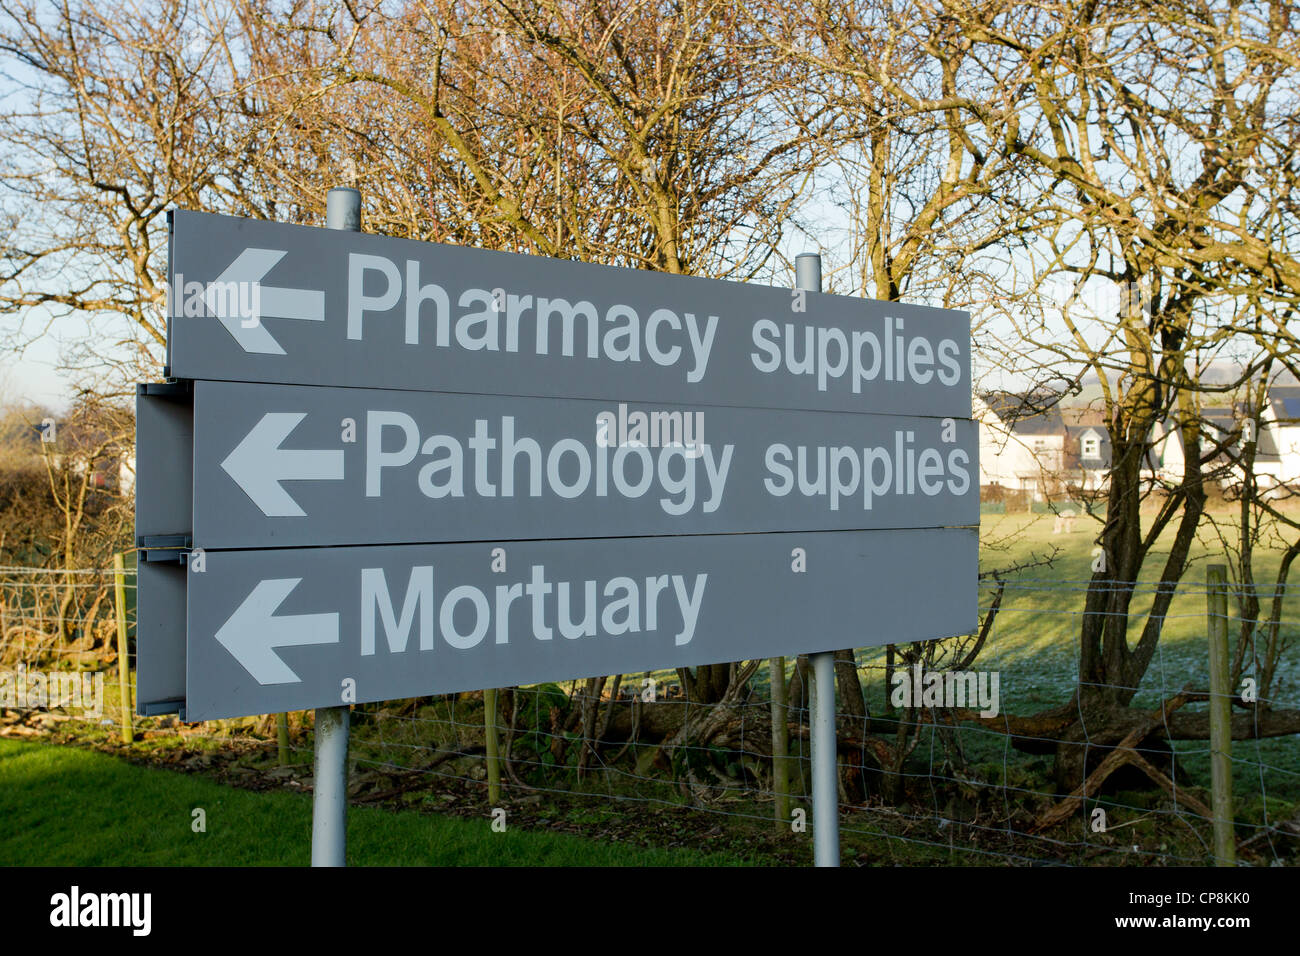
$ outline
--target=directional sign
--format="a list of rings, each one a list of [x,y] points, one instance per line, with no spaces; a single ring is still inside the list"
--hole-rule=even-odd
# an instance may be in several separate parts
[[[202,304],[209,314],[217,318],[244,352],[283,355],[284,351],[259,319],[279,318],[324,322],[324,295],[322,291],[276,287],[264,281],[267,273],[287,254],[281,250],[246,248],[212,283],[203,283]],[[249,297],[247,306],[238,298],[236,308],[228,308],[228,290],[232,290],[236,296],[246,291]]]
[[[587,676],[824,651],[846,644],[864,646],[968,632],[977,625],[975,564],[978,538],[973,529],[733,535],[216,552],[206,553],[203,571],[183,571],[188,589],[188,658],[186,664],[186,720],[284,711]]]
[[[969,315],[961,312],[368,235],[180,211],[173,213],[169,277],[169,369],[177,378],[639,401],[970,417]]]
[[[262,515],[269,517],[303,517],[305,513],[299,504],[285,489],[283,483],[294,481],[339,481],[345,477],[344,452],[340,449],[293,450],[282,447],[286,439],[307,417],[306,412],[265,412],[231,452],[221,460],[221,469],[248,497]],[[199,387],[205,394],[205,410],[207,385]]]
[[[339,616],[337,612],[275,616],[275,612],[302,579],[298,578],[262,579],[215,633],[215,640],[236,659],[260,685],[294,683],[301,681],[276,653],[280,648],[337,644],[340,639]]]
[[[193,544],[204,549],[704,533],[935,527],[978,524],[977,436],[971,420],[723,407],[702,408],[595,401],[198,382],[194,395]]]
[[[141,549],[138,702],[147,714],[179,709],[191,720],[269,712],[948,636],[976,626],[978,447],[971,411],[969,315],[960,312],[181,211],[170,219],[168,383],[141,386],[137,407],[137,537]]]

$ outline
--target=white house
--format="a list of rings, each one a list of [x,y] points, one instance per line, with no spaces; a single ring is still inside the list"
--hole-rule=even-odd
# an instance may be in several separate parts
[[[1182,481],[1185,467],[1185,456],[1178,422],[1168,419],[1157,423],[1153,426],[1149,449],[1141,472],[1144,483],[1169,488],[1173,488]]]
[[[1109,434],[1105,426],[1097,424],[1067,426],[1067,443],[1066,454],[1070,481],[1084,491],[1101,491],[1107,487],[1111,462],[1111,451]]]
[[[135,490],[136,468],[136,460],[134,446],[130,451],[121,457],[118,468],[118,489],[120,494],[125,497],[133,495]]]
[[[1269,400],[1262,410],[1255,440],[1254,472],[1258,490],[1264,494],[1300,492],[1300,386],[1274,386],[1269,392]],[[1153,431],[1150,464],[1143,472],[1147,479],[1169,488],[1179,483],[1184,475],[1185,455],[1177,423],[1170,420],[1157,425]],[[1201,410],[1202,455],[1210,450],[1214,443],[1225,442],[1235,449],[1254,430],[1245,410],[1239,405],[1232,408],[1210,408]],[[1226,491],[1237,486],[1243,481],[1240,469],[1225,455],[1206,464],[1206,471],[1223,470],[1218,482]]]
[[[1036,411],[1020,396],[1002,391],[973,397],[973,414],[979,426],[980,487],[999,487],[1006,490],[1028,492],[1035,501],[1044,500],[1049,493],[1055,491],[1062,477],[1065,461],[1066,430],[1058,408],[1053,407],[1045,411]]]

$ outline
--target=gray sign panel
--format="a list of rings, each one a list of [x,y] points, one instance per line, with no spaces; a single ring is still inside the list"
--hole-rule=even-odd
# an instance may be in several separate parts
[[[977,625],[977,534],[972,528],[935,530],[703,536],[221,552],[207,552],[203,572],[188,572],[187,720],[210,719],[339,705],[350,698],[365,702],[585,676],[649,670],[941,637],[968,632]]]
[[[198,382],[194,391],[193,544],[203,549],[778,531],[936,527],[978,524],[977,434],[971,420],[723,407],[700,408],[556,399]]]
[[[969,315],[962,312],[420,242],[178,210],[174,213],[170,249],[170,374],[179,378],[603,399],[634,397],[643,401],[970,417]]]
[[[138,712],[145,715],[175,712],[184,705],[186,680],[186,587],[185,568],[174,559],[171,564],[146,561],[146,552],[140,552],[137,570],[136,646],[137,662],[135,697]]]

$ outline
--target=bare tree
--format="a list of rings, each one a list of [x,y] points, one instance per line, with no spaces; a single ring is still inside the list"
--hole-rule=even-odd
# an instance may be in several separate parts
[[[1007,132],[1008,146],[1039,169],[1007,213],[1035,225],[1037,241],[1025,248],[1038,294],[1053,277],[1067,277],[1075,294],[1059,312],[1060,327],[1032,315],[1018,323],[1016,349],[1091,370],[1100,382],[1112,453],[1106,516],[1098,537],[1105,558],[1087,592],[1080,636],[1081,660],[1077,696],[1064,708],[1023,721],[1016,732],[1057,734],[1104,743],[1121,737],[1133,720],[1127,709],[1150,663],[1205,508],[1203,464],[1221,450],[1203,443],[1195,369],[1242,330],[1232,324],[1240,292],[1289,299],[1297,287],[1291,242],[1290,182],[1294,175],[1294,74],[1274,50],[1293,51],[1297,40],[1280,5],[1214,9],[1198,3],[1041,3],[1017,3],[994,21],[963,7],[962,18],[985,63],[1032,93],[1032,107],[1013,117]],[[1168,420],[1176,427],[1187,459],[1184,472],[1146,518],[1143,471],[1156,426]],[[1134,588],[1145,562],[1163,551],[1154,600],[1133,644],[1128,641]],[[1063,784],[1079,777],[1083,747],[1059,750],[1058,777]],[[1078,308],[1086,295],[1102,287],[1115,292],[1113,314]],[[1300,714],[1276,715],[1259,733],[1295,733]],[[1191,731],[1197,715],[1176,715],[1169,722],[1172,735]],[[1167,530],[1174,538],[1156,546]]]
[[[76,312],[89,317],[100,334],[84,344],[84,352],[101,362],[117,355],[143,369],[157,369],[165,339],[166,211],[173,206],[220,209],[240,191],[240,169],[249,141],[238,95],[239,39],[224,4],[183,0],[37,3],[20,0],[0,12],[0,60],[10,88],[0,115],[0,184],[0,219],[4,223],[0,256],[0,312],[36,320],[40,334],[47,325]],[[7,344],[19,348],[29,339],[20,332]]]
[[[299,149],[306,169],[312,148],[330,154],[317,162],[339,168],[343,156],[355,161],[376,228],[403,235],[688,274],[751,277],[770,259],[809,165],[817,130],[794,127],[784,101],[798,89],[788,68],[767,61],[731,4],[698,0],[668,10],[651,3],[483,2],[469,5],[440,1],[398,4],[323,22],[309,9],[283,23],[260,3],[246,7],[263,90],[286,118],[278,137]]]

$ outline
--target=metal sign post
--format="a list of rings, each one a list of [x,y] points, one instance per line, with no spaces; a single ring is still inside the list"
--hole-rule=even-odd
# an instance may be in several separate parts
[[[314,724],[314,751],[312,867],[341,867],[346,865],[347,771],[350,734],[350,710],[348,705],[316,709]],[[360,232],[361,196],[358,190],[344,187],[330,189],[327,199],[327,228]]]
[[[836,710],[833,652],[827,651],[810,655],[813,678],[811,745],[813,801],[814,864],[819,867],[837,867],[840,861],[838,807]],[[819,254],[806,253],[796,257],[796,289],[821,293],[821,260]]]

